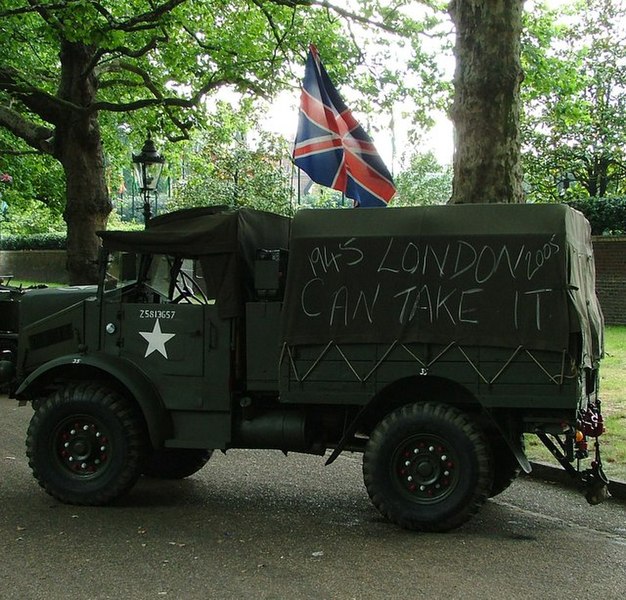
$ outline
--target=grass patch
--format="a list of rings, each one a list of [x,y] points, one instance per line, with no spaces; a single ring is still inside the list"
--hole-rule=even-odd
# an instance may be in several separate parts
[[[604,470],[609,478],[626,480],[626,326],[607,326],[605,330],[605,356],[601,363],[600,376],[600,395],[606,431],[600,438]],[[537,437],[533,435],[526,435],[526,442],[529,458],[554,463],[554,459],[551,455],[543,446]],[[590,443],[590,453],[594,448]]]
[[[626,326],[608,326],[605,330],[605,356],[601,365],[600,397],[602,401],[602,408],[607,430],[601,439],[603,452],[605,469],[608,475],[626,481]]]
[[[69,285],[55,282],[48,282],[34,281],[12,278],[9,283],[4,282],[4,285],[7,285],[11,287],[18,288],[21,286],[24,289],[29,287],[34,286],[44,285],[48,287],[61,287]]]

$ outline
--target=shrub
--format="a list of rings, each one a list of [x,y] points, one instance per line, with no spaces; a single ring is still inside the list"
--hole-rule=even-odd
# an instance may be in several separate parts
[[[583,213],[590,223],[593,235],[614,235],[626,233],[626,197],[591,197],[585,199],[567,202],[567,204]]]
[[[63,233],[43,233],[23,236],[12,234],[0,236],[0,250],[54,250],[66,248],[66,235]]]

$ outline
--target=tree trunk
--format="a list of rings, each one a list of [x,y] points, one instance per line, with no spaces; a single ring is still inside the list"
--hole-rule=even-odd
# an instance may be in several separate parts
[[[95,50],[85,45],[64,42],[60,53],[62,72],[59,94],[61,98],[83,108],[83,111],[68,110],[65,117],[57,124],[55,135],[55,155],[62,164],[66,178],[66,205],[64,216],[67,226],[67,268],[71,285],[95,283],[98,275],[97,262],[100,242],[95,232],[104,229],[111,209],[111,204],[106,184],[104,157],[97,113],[88,110],[95,98],[97,87],[97,79],[90,70],[86,76],[87,68]]]
[[[523,78],[520,58],[523,0],[451,0],[449,10],[456,28],[454,89],[455,93],[451,115],[455,130],[455,150],[453,162],[453,189],[451,203],[515,203],[524,201],[523,195],[520,150],[519,108],[520,104],[520,85]]]

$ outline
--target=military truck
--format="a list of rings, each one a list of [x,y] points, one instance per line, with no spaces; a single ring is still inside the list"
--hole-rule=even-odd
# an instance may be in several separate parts
[[[183,478],[201,469],[216,449],[253,448],[325,455],[329,465],[343,452],[363,452],[363,478],[371,501],[387,519],[407,529],[442,532],[462,525],[491,497],[503,491],[521,470],[530,471],[523,444],[523,434],[536,434],[584,488],[591,503],[601,500],[606,488],[597,439],[603,429],[598,386],[598,366],[602,353],[602,316],[594,291],[594,265],[588,224],[580,213],[561,205],[463,205],[437,207],[299,211],[293,219],[248,209],[198,208],[162,215],[151,220],[145,231],[103,231],[100,285],[74,302],[67,291],[34,292],[22,298],[16,384],[12,396],[35,407],[27,434],[27,454],[34,476],[47,493],[65,503],[103,506],[127,492],[140,476]]]

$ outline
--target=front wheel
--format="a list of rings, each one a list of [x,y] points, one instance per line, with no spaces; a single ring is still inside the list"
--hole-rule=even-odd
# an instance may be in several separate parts
[[[374,429],[367,444],[363,459],[364,482],[372,502],[385,517],[404,528],[413,530],[442,532],[458,527],[471,518],[486,501],[492,487],[492,470],[490,450],[482,430],[469,416],[454,407],[433,403],[416,403],[401,407],[386,416]]]
[[[35,477],[47,493],[65,503],[83,505],[103,505],[119,497],[129,490],[138,478],[145,453],[147,438],[143,419],[134,405],[121,395],[104,386],[86,383],[68,385],[41,402],[34,414],[29,425],[26,444],[29,463]]]

